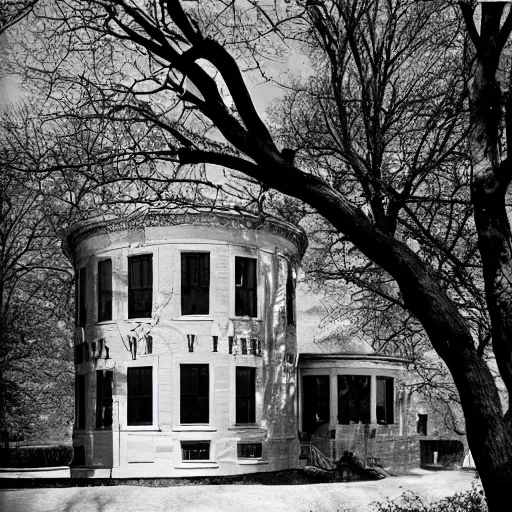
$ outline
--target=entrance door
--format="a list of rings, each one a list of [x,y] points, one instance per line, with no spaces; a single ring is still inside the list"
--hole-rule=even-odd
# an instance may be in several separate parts
[[[330,419],[330,389],[329,382],[330,378],[327,374],[320,376],[304,376],[302,380],[303,400],[302,427],[303,432],[311,435],[323,424],[328,423]]]

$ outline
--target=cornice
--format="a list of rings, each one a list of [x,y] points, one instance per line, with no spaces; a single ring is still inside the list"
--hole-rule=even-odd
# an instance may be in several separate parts
[[[260,217],[252,214],[233,212],[187,212],[183,213],[155,211],[150,210],[140,215],[121,218],[113,216],[106,216],[99,218],[95,218],[73,224],[69,229],[64,239],[64,250],[69,256],[73,253],[77,245],[84,240],[93,236],[109,234],[115,232],[137,230],[149,227],[189,225],[223,228],[229,230],[238,230],[243,229],[266,232],[286,239],[294,243],[301,259],[307,247],[307,237],[303,229],[285,221],[269,216]]]

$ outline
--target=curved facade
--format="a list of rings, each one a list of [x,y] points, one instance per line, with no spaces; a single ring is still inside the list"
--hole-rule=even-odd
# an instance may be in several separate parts
[[[67,238],[67,250],[75,267],[77,279],[75,350],[76,375],[76,416],[73,440],[75,451],[74,476],[161,477],[232,474],[293,468],[298,466],[299,442],[297,438],[296,389],[297,344],[295,322],[295,276],[307,243],[300,229],[281,221],[234,214],[166,214],[151,212],[135,220],[93,220],[74,227]]]

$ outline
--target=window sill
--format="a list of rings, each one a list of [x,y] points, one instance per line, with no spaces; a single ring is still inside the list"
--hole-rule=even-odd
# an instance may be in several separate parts
[[[209,315],[181,315],[177,318],[173,320],[175,321],[213,321],[214,317],[208,314]]]
[[[262,322],[262,318],[260,317],[241,316],[234,316],[230,318],[230,320],[243,321],[251,321]]]
[[[125,319],[125,322],[128,323],[150,323],[153,321],[152,317],[144,317],[140,318],[129,318]]]
[[[139,426],[121,426],[120,431],[125,432],[159,432],[162,430],[157,426],[146,425],[143,425]]]
[[[102,321],[97,321],[95,325],[110,325],[118,323],[114,320],[104,320]]]
[[[177,469],[210,469],[208,468],[215,469],[219,467],[218,462],[214,461],[182,461],[174,466]]]
[[[239,465],[259,465],[268,464],[269,462],[268,460],[258,459],[253,459],[247,458],[249,459],[238,459],[238,461],[237,461]]]
[[[172,428],[173,433],[174,432],[216,432],[218,428],[207,425],[180,425],[180,426]]]
[[[228,427],[228,430],[233,431],[239,432],[248,431],[255,433],[267,434],[267,429],[261,427],[257,425],[253,425],[249,424],[247,425],[235,425]]]

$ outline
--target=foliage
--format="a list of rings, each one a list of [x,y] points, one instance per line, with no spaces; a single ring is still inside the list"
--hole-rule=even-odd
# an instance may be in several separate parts
[[[61,445],[59,446],[18,447],[10,448],[0,448],[0,458],[3,467],[16,468],[28,468],[51,467],[68,466],[73,458],[73,447]]]
[[[375,512],[487,512],[487,507],[483,491],[480,487],[473,484],[472,489],[466,492],[461,492],[438,501],[430,503],[413,493],[409,492],[405,493],[395,500],[377,503],[373,504]]]

